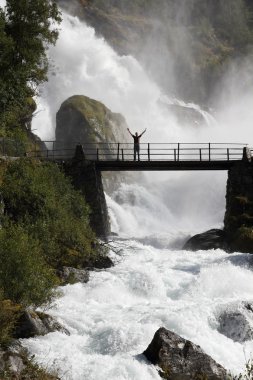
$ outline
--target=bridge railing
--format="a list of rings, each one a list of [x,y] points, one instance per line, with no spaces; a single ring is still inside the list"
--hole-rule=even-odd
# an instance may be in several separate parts
[[[248,144],[241,144],[237,143],[233,144],[221,143],[141,143],[139,146],[139,152],[140,160],[145,161],[224,161],[241,160],[243,156],[243,148]],[[47,148],[29,152],[29,156],[52,159],[68,159],[74,156],[76,145],[82,145],[84,153],[86,159],[97,161],[112,161],[117,160],[126,161],[130,161],[134,160],[134,145],[131,143],[103,143],[91,144],[76,142],[62,142],[48,141],[44,143]],[[135,158],[138,159],[138,153]]]
[[[113,161],[117,160],[124,161],[134,161],[134,147],[133,143],[83,143],[79,141],[49,141],[35,142],[33,146],[14,140],[0,138],[0,154],[8,156],[23,156],[25,155],[30,157],[57,160],[73,159],[77,145],[82,145],[84,153],[86,159],[97,161]],[[243,156],[243,148],[248,144],[238,143],[140,143],[139,150],[140,160],[145,161],[224,161],[241,160]],[[139,160],[137,154],[135,159]],[[251,151],[253,157],[253,147]]]

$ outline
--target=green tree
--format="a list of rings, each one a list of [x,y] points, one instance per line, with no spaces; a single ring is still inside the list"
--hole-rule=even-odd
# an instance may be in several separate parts
[[[49,66],[46,50],[50,44],[55,44],[58,36],[57,24],[61,21],[60,15],[55,1],[47,0],[7,0],[5,10],[0,9],[0,71],[1,75],[0,84],[0,126],[8,132],[10,127],[22,126],[26,125],[27,114],[31,111],[31,97],[37,94],[38,85],[47,80],[48,64]]]

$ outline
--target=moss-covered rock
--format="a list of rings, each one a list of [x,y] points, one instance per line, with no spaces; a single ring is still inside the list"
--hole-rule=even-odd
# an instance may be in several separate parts
[[[65,147],[70,142],[85,144],[103,143],[107,144],[110,142],[114,143],[129,140],[126,130],[127,126],[126,122],[123,116],[111,111],[102,103],[82,95],[75,95],[64,101],[57,113],[56,120],[56,141],[65,143]]]
[[[125,119],[121,114],[115,113],[108,109],[103,103],[82,95],[75,95],[64,101],[57,113],[56,120],[56,141],[58,152],[64,156],[73,157],[75,149],[77,144],[81,143],[84,148],[86,159],[97,159],[96,148],[99,147],[99,158],[104,157],[109,158],[108,154],[112,153],[114,158],[117,153],[117,143],[124,142],[124,143],[133,142],[127,131],[128,126]],[[118,187],[122,180],[123,175],[119,173],[102,173],[106,191],[113,191]],[[127,176],[124,173],[124,178]]]

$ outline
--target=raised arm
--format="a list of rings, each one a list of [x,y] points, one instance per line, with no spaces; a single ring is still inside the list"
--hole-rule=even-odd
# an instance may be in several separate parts
[[[146,128],[140,135],[139,137],[140,137],[146,132]]]
[[[129,129],[128,127],[127,130],[132,137],[134,137],[134,136]]]

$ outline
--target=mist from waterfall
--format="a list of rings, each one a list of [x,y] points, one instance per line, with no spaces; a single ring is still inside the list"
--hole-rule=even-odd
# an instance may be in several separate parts
[[[39,99],[38,113],[33,122],[33,129],[45,140],[54,138],[55,116],[62,102],[70,96],[77,94],[82,94],[101,101],[114,112],[120,112],[126,119],[131,130],[140,132],[147,127],[147,132],[143,137],[142,142],[222,142],[223,139],[231,142],[249,139],[243,128],[230,130],[228,135],[213,117],[197,105],[185,103],[181,100],[163,93],[156,83],[150,78],[136,59],[130,56],[119,56],[103,39],[96,36],[94,29],[74,17],[63,13],[63,20],[59,39],[56,46],[49,50],[50,61],[54,67],[50,74],[49,81],[41,90],[41,95]],[[157,210],[161,210],[159,215],[156,211],[152,216],[146,230],[142,229],[144,235],[153,232],[167,231],[178,228],[190,231],[201,231],[208,227],[221,225],[224,212],[226,174],[217,173],[171,173],[167,174],[155,173],[145,174],[143,182],[138,182],[128,192],[138,193],[143,192],[142,202],[147,190],[156,200]],[[206,125],[196,127],[194,120],[187,127],[180,125],[167,105],[174,104],[192,108],[203,115]],[[135,213],[136,223],[141,222],[146,212],[144,204],[139,203],[139,213]],[[160,219],[164,222],[161,227]],[[147,188],[142,190],[141,186]]]
[[[111,256],[117,265],[109,270],[92,272],[90,281],[86,284],[69,285],[63,288],[63,297],[59,298],[50,313],[58,318],[70,331],[70,337],[58,332],[22,341],[39,362],[46,367],[57,369],[63,380],[101,379],[120,380],[159,380],[157,368],[147,363],[141,354],[150,342],[157,328],[163,326],[200,345],[210,355],[228,369],[237,373],[242,370],[253,349],[252,341],[237,343],[217,332],[219,313],[243,301],[252,301],[253,279],[249,255],[236,253],[229,256],[221,250],[186,252],[181,249],[186,237],[195,232],[200,232],[210,227],[221,226],[224,213],[226,173],[213,172],[205,173],[184,173],[148,173],[130,182],[123,183],[113,192],[106,196],[111,218],[112,230],[120,235],[114,241]],[[101,38],[97,37],[94,30],[76,18],[63,13],[63,21],[57,46],[49,49],[49,55],[53,69],[50,74],[49,81],[41,90],[39,101],[39,112],[33,122],[33,129],[44,139],[54,138],[55,115],[64,100],[75,94],[84,95],[101,101],[113,111],[123,113],[131,130],[140,132],[147,127],[147,132],[143,137],[143,142],[252,142],[251,128],[253,96],[250,90],[251,76],[251,62],[246,59],[238,64],[231,65],[215,95],[216,112],[212,115],[199,106],[176,99],[172,93],[164,93],[133,56],[120,56]],[[205,124],[197,127],[194,121],[188,127],[180,125],[169,109],[171,104],[194,108],[204,116]]]

